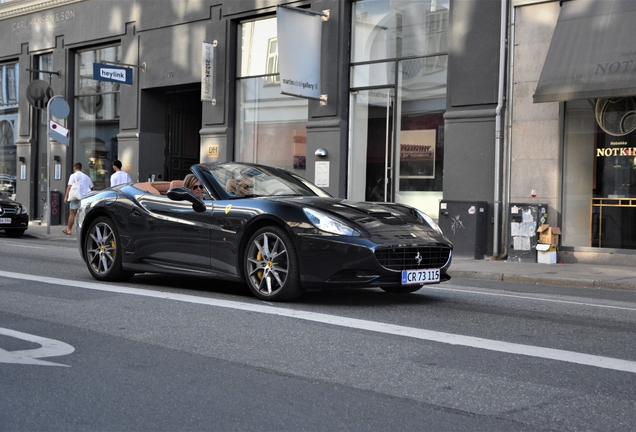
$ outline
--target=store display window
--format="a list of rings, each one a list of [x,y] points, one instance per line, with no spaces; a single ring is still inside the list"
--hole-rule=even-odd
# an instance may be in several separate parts
[[[117,136],[119,132],[120,106],[120,84],[111,82],[93,80],[93,63],[116,63],[121,62],[121,46],[109,46],[80,51],[75,54],[75,90],[74,101],[75,105],[74,162],[81,162],[84,168],[85,173],[90,176],[96,190],[108,187],[112,170],[111,161],[117,158],[118,148]]]
[[[308,100],[281,94],[281,90],[278,71],[277,30],[276,17],[246,22],[239,25],[239,58],[237,82],[237,99],[236,118],[237,130],[234,157],[236,161],[259,163],[287,168],[304,177],[306,166],[306,142],[307,136],[306,125],[308,117]]]

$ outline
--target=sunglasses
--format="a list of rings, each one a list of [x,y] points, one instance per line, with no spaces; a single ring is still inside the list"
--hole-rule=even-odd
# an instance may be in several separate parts
[[[240,188],[247,190],[252,189],[255,187],[252,185],[243,185],[239,187],[242,187]]]
[[[191,189],[194,190],[200,189],[202,190],[205,188],[201,185],[195,185],[191,186]]]

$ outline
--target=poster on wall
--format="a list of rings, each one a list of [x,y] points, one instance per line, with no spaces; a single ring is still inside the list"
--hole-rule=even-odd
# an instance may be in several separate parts
[[[436,134],[436,130],[410,130],[400,132],[400,179],[430,179],[435,178],[435,162]]]

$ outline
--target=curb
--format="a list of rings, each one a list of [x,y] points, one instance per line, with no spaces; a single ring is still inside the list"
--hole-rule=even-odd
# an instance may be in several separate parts
[[[553,286],[595,289],[604,289],[621,290],[636,291],[636,282],[616,282],[592,279],[571,278],[557,277],[543,277],[486,272],[470,271],[450,271],[451,282],[453,278],[462,279],[472,279],[502,282],[533,284],[541,284]]]

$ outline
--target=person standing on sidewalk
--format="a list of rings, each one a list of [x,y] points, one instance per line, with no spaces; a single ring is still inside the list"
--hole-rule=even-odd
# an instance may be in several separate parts
[[[122,164],[120,160],[115,160],[112,164],[114,172],[111,176],[110,181],[110,186],[112,187],[117,185],[124,184],[132,182],[131,178],[127,172],[121,170]]]
[[[71,235],[76,213],[80,206],[81,198],[89,192],[93,188],[93,184],[89,176],[88,176],[82,172],[82,165],[80,162],[76,162],[73,167],[74,169],[74,173],[70,175],[68,184],[64,200],[65,203],[68,202],[70,207],[70,212],[68,220],[67,228],[63,230],[63,233],[67,235]],[[79,189],[79,199],[75,196],[71,196],[69,201],[70,192],[74,185]]]

